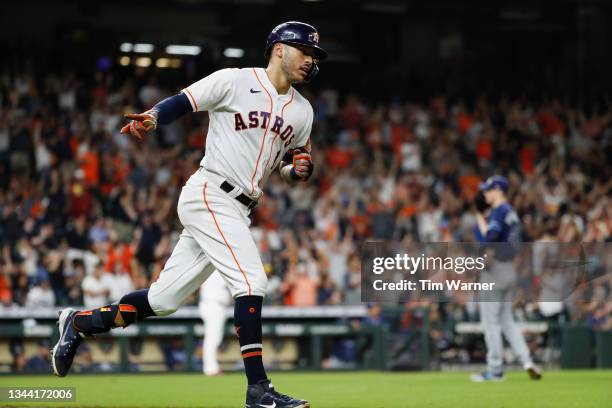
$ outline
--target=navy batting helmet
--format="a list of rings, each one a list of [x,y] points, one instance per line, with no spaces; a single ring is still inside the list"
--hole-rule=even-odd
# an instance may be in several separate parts
[[[488,178],[485,182],[480,184],[480,190],[484,191],[488,191],[493,189],[498,188],[506,192],[508,191],[509,187],[509,183],[507,178],[499,175],[495,175]]]
[[[311,48],[314,52],[315,59],[320,60],[327,58],[328,53],[319,46],[319,35],[317,30],[312,26],[302,22],[290,21],[281,24],[275,27],[268,36],[266,45],[265,54],[266,59],[269,59],[270,53],[273,45],[280,42],[291,45],[301,45]],[[319,71],[318,64],[314,62],[311,71],[305,79],[306,82],[310,81]]]

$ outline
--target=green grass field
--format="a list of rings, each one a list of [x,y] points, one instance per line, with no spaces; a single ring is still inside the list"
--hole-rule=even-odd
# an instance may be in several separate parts
[[[310,400],[313,408],[402,407],[488,407],[612,407],[612,371],[557,371],[545,373],[544,379],[538,382],[530,381],[523,372],[509,372],[505,382],[480,384],[470,383],[467,373],[391,373],[369,372],[331,373],[272,373],[271,378],[279,391]],[[196,374],[132,374],[128,375],[74,375],[62,379],[51,376],[0,376],[0,387],[76,387],[76,402],[60,404],[46,403],[8,405],[0,400],[0,406],[128,407],[189,407],[232,408],[244,406],[245,378],[239,373],[209,378]]]

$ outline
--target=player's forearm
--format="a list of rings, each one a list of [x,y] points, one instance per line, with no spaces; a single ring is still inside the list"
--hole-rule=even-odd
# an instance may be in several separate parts
[[[187,113],[192,112],[192,107],[187,96],[182,92],[178,94],[167,98],[156,104],[151,110],[157,112],[157,125],[166,125],[171,123]]]
[[[486,221],[484,217],[481,213],[477,213],[476,216],[477,224],[479,231],[483,238],[486,237],[487,233],[487,225]]]
[[[289,164],[286,164],[280,168],[280,174],[282,179],[287,183],[291,185],[293,185],[297,184],[297,182],[301,180],[296,174],[293,168],[293,165]]]

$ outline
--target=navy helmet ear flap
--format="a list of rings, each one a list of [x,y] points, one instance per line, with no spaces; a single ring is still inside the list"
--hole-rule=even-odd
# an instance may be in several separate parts
[[[315,77],[316,77],[319,72],[319,68],[317,63],[315,62],[314,62],[311,67],[310,71],[306,77],[305,76],[304,82],[308,83],[309,82]]]

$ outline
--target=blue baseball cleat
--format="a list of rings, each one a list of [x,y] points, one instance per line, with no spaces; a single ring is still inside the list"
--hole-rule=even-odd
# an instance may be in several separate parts
[[[62,377],[66,376],[69,371],[76,353],[83,337],[74,327],[72,323],[77,311],[71,308],[65,308],[59,314],[59,318],[57,323],[59,328],[60,337],[57,343],[52,350],[52,367],[55,375]]]
[[[269,380],[256,384],[248,386],[246,397],[246,408],[307,408],[311,406],[308,401],[295,399],[289,396],[276,392],[273,385]]]
[[[480,373],[475,373],[470,375],[470,379],[474,382],[497,382],[504,381],[505,379],[504,374],[503,372],[499,373],[494,373],[487,371]]]

